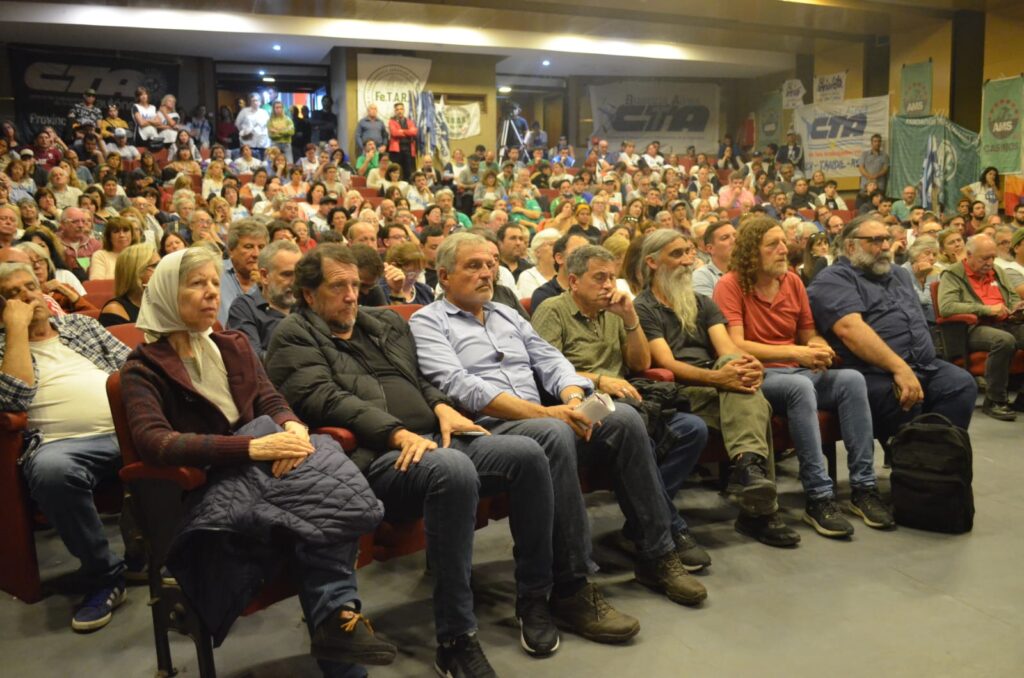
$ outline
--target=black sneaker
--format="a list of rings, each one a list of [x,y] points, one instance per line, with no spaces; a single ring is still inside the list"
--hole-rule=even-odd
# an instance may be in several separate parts
[[[438,675],[448,678],[496,678],[497,674],[490,665],[477,639],[476,633],[461,635],[453,641],[439,646],[437,650],[434,667]]]
[[[795,547],[801,539],[799,534],[787,526],[777,512],[766,515],[755,515],[747,513],[741,511],[734,526],[737,532],[753,538],[769,546],[782,547]]]
[[[994,419],[1002,421],[1015,421],[1017,417],[1017,413],[1004,402],[997,402],[986,398],[983,403],[983,413]]]
[[[528,654],[537,657],[546,657],[551,655],[559,648],[560,638],[556,627],[552,619],[547,598],[543,596],[519,596],[516,602],[516,618],[521,630],[521,645]]]
[[[735,466],[726,487],[726,493],[730,498],[738,503],[744,512],[760,515],[767,515],[776,511],[776,487],[774,482],[768,477],[767,460],[762,456],[752,453],[742,453],[736,459]]]
[[[877,529],[891,529],[895,524],[893,516],[883,501],[877,489],[874,487],[866,489],[852,489],[850,508],[851,512],[861,517],[868,526]]]
[[[394,661],[397,647],[376,637],[369,620],[357,611],[350,617],[343,616],[349,608],[342,608],[332,614],[315,629],[311,639],[311,655],[318,659],[340,663],[376,665],[388,665]]]
[[[821,535],[832,538],[846,538],[852,536],[854,532],[853,526],[843,517],[832,496],[819,499],[808,499],[803,517],[803,521],[811,526]]]
[[[672,536],[676,546],[676,553],[680,561],[685,569],[690,572],[694,572],[699,571],[711,565],[711,559],[707,552],[698,544],[689,531],[685,531]]]

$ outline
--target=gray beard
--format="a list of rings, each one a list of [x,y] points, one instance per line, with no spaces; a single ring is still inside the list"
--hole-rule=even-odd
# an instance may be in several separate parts
[[[276,289],[268,287],[266,299],[271,306],[277,309],[291,309],[295,304],[296,300],[294,292],[290,288]]]
[[[873,276],[882,276],[890,272],[892,265],[892,261],[888,253],[881,252],[877,256],[869,254],[859,249],[850,257],[850,261],[853,266]]]
[[[692,268],[687,266],[680,266],[672,270],[662,266],[655,273],[655,283],[670,307],[679,319],[686,334],[691,337],[696,336],[697,303],[695,294],[692,288]]]

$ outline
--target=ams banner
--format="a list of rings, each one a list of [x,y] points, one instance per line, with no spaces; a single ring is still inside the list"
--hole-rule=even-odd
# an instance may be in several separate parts
[[[717,148],[719,141],[719,86],[714,84],[673,82],[669,81],[621,81],[605,85],[590,85],[589,90],[594,123],[593,135],[606,139],[613,149],[623,140],[631,140],[637,143],[639,153],[647,141],[658,140],[664,153],[682,153],[689,146],[695,146],[698,151],[710,151]]]
[[[1022,123],[1022,110],[1024,110],[1024,76],[989,81],[985,85],[983,94],[981,142],[981,160],[983,166],[994,166],[1002,174],[1017,174],[1021,172],[1024,134]]]
[[[888,135],[889,105],[888,96],[856,99],[826,104],[813,104],[800,107],[794,110],[794,127],[804,143],[806,172],[821,170],[831,178],[860,176],[858,169],[861,154],[870,148],[870,138],[875,134],[881,135],[884,141]]]
[[[64,138],[68,112],[74,104],[81,102],[83,92],[91,87],[97,91],[97,105],[105,115],[107,104],[116,103],[121,107],[122,117],[128,119],[130,106],[135,100],[135,89],[142,85],[149,90],[151,102],[158,105],[162,96],[168,93],[177,94],[180,62],[173,60],[162,61],[151,57],[143,59],[74,51],[59,47],[24,48],[12,47],[9,51],[11,63],[16,115],[22,139],[30,139],[44,127],[51,126]]]

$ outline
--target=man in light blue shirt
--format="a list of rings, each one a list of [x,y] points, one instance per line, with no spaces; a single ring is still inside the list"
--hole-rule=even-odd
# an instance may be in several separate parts
[[[597,611],[605,605],[596,587],[586,581],[590,550],[588,522],[576,475],[577,456],[589,462],[607,464],[617,481],[616,494],[637,547],[636,579],[681,604],[697,605],[707,596],[704,587],[683,569],[672,534],[673,508],[661,483],[651,443],[637,410],[623,404],[595,426],[577,408],[592,388],[592,382],[577,375],[574,366],[513,310],[491,301],[496,273],[494,260],[485,240],[476,234],[462,233],[449,236],[437,251],[436,268],[445,296],[416,313],[410,320],[422,374],[491,433],[524,435],[536,439],[548,454],[555,497],[553,591],[549,607],[560,626],[602,643],[631,637],[640,629],[636,621],[616,612],[602,616]],[[544,407],[540,389],[561,402]],[[614,620],[615,629],[604,630]]]
[[[729,269],[729,263],[736,239],[736,229],[730,222],[722,221],[710,225],[705,232],[703,240],[704,248],[710,259],[707,265],[693,272],[692,283],[694,292],[711,298],[715,287],[720,279]]]

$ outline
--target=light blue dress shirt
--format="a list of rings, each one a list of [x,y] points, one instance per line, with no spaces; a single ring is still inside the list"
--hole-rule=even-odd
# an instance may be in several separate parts
[[[432,384],[447,395],[463,410],[477,415],[502,392],[536,404],[541,402],[538,386],[555,397],[568,386],[579,386],[588,394],[592,389],[592,382],[577,375],[574,367],[559,351],[537,334],[530,324],[509,307],[491,302],[484,306],[485,320],[483,325],[471,314],[442,299],[426,306],[412,316],[410,324],[417,348],[420,370]]]

